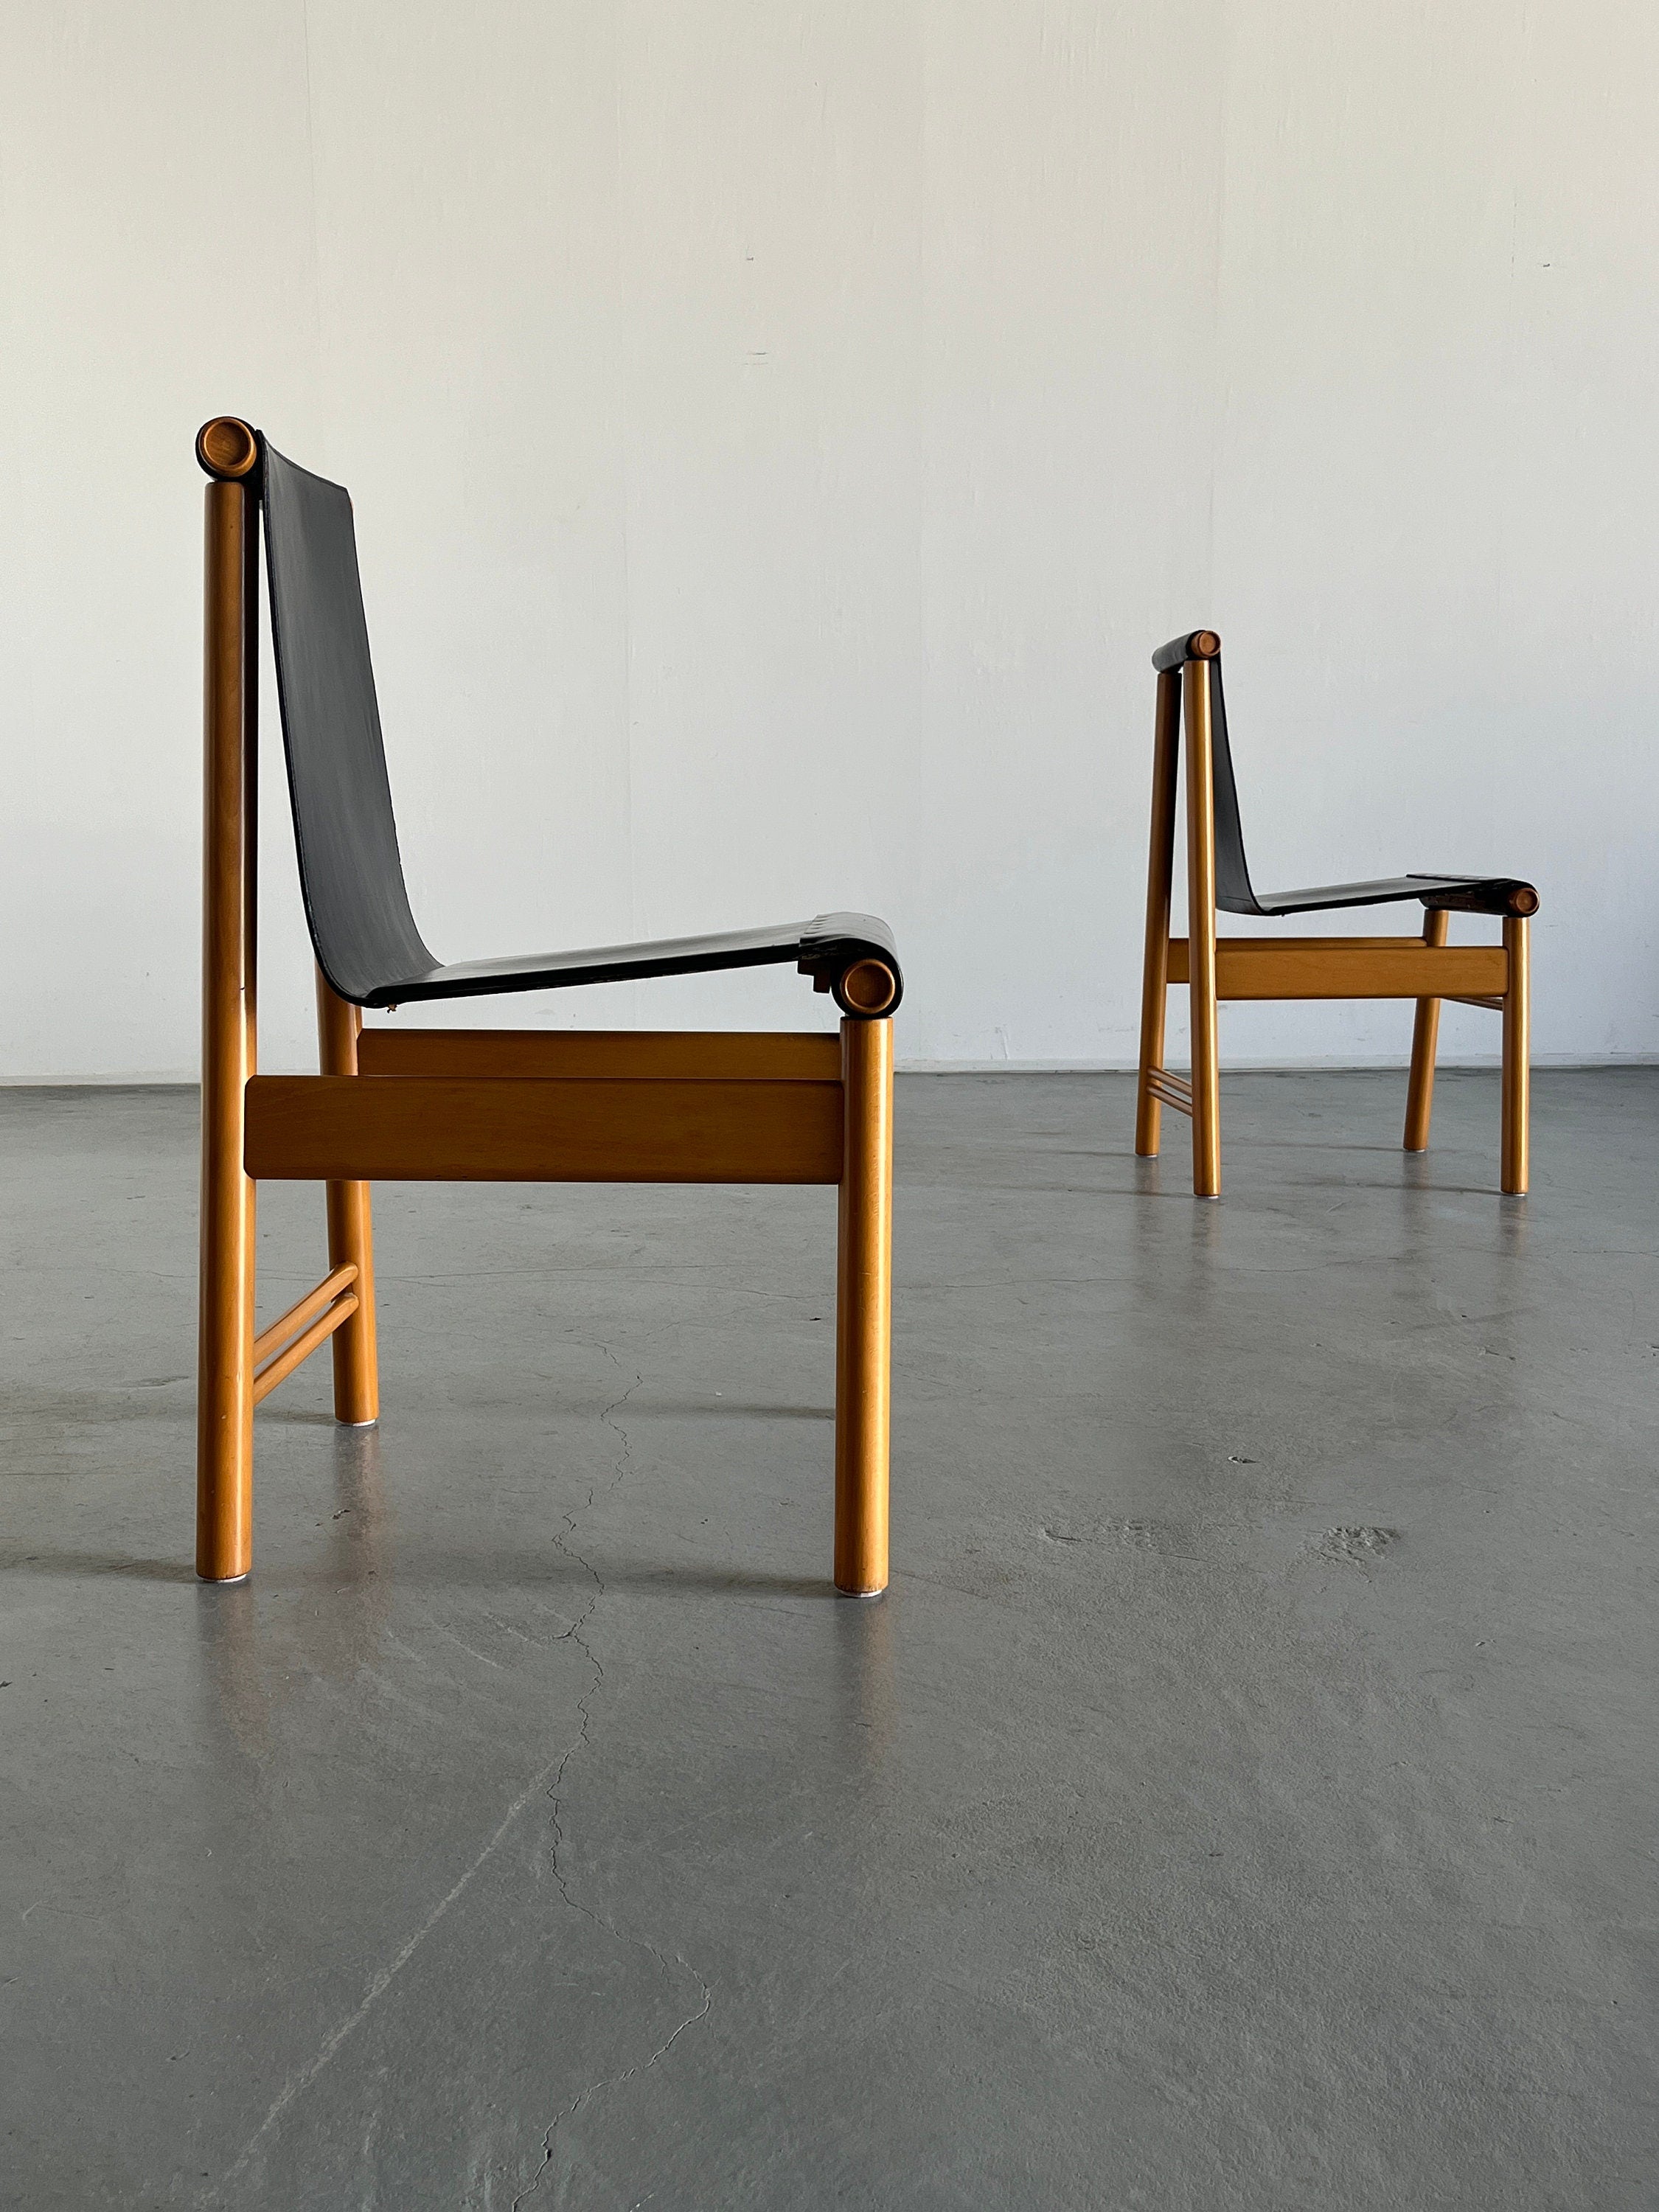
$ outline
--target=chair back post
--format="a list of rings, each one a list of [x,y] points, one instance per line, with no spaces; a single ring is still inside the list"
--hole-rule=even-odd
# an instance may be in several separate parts
[[[1135,1151],[1139,1157],[1156,1158],[1161,1141],[1161,1104],[1151,1080],[1152,1071],[1164,1067],[1182,683],[1177,671],[1165,670],[1158,673],[1139,1060]]]
[[[1221,1194],[1216,945],[1216,860],[1210,658],[1188,659],[1182,667],[1183,711],[1186,731],[1186,774],[1192,1113],[1194,1195],[1207,1197]]]
[[[325,1185],[330,1270],[349,1266],[357,1271],[351,1287],[358,1303],[356,1312],[332,1335],[333,1387],[336,1419],[358,1427],[375,1423],[379,1414],[377,1334],[374,1274],[371,1185],[365,1182],[330,1181]],[[361,1009],[335,994],[319,966],[315,976],[320,1071],[325,1077],[358,1075],[358,1042],[362,1027]]]
[[[228,416],[205,424],[197,441],[198,459],[211,478],[205,495],[204,749],[202,1118],[198,1425],[197,1572],[206,1581],[239,1581],[252,1567],[255,1186],[244,1168],[246,1086],[257,1065],[258,440],[247,425]]]

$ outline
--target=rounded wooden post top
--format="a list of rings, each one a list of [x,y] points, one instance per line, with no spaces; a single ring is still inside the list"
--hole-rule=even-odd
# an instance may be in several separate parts
[[[873,1019],[883,1016],[893,1005],[897,994],[897,981],[891,969],[884,963],[871,957],[858,961],[842,973],[836,986],[836,997],[845,1012],[858,1018]]]
[[[258,437],[251,427],[239,418],[223,416],[207,422],[199,431],[195,445],[198,461],[207,474],[221,481],[234,481],[248,476],[258,459]]]

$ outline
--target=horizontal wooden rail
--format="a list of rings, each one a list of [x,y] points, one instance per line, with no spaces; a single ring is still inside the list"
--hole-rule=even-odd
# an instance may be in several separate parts
[[[1472,996],[1462,994],[1454,994],[1454,1002],[1501,1012],[1504,1011],[1505,999],[1500,995]]]
[[[1501,945],[1432,946],[1414,937],[1379,939],[1220,939],[1216,946],[1217,994],[1223,1000],[1364,998],[1476,998],[1502,995],[1508,983],[1508,953]],[[1172,984],[1189,981],[1188,940],[1170,939],[1168,981]]]
[[[246,1171],[255,1179],[772,1183],[836,1184],[842,1174],[843,1096],[840,1082],[794,1079],[358,1077],[254,1077],[246,1085]]]
[[[307,1330],[254,1376],[252,1395],[256,1405],[291,1373],[358,1310],[359,1301],[356,1294],[348,1291],[337,1299]]]
[[[533,1078],[561,1077],[838,1081],[842,1067],[839,1033],[750,1033],[468,1030],[365,1029],[357,1041],[358,1071],[365,1076]]]
[[[357,1279],[358,1270],[356,1265],[348,1263],[338,1267],[256,1338],[252,1352],[256,1367]]]

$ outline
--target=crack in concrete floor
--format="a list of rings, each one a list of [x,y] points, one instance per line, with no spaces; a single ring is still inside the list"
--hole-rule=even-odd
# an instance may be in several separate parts
[[[578,1899],[561,1862],[565,1834],[562,1815],[564,1779],[571,1762],[592,1741],[592,1705],[604,1682],[604,1668],[586,1637],[586,1626],[606,1592],[602,1575],[570,1539],[600,1494],[600,1486],[592,1485],[580,1509],[565,1515],[565,1533],[552,1535],[556,1548],[589,1574],[594,1587],[577,1618],[552,1641],[574,1641],[593,1671],[593,1681],[579,1703],[580,1726],[577,1736],[514,1799],[485,1845],[392,1958],[373,1976],[357,2007],[327,2035],[307,2064],[288,2079],[262,2120],[222,2176],[198,2201],[217,2203],[246,2172],[295,2102],[325,2070],[506,1838],[515,1822],[539,1796],[551,1802],[553,1875],[565,1905],[616,1940],[643,1949],[670,1979],[676,1966],[693,1978],[702,2001],[646,2058],[587,2086],[552,2118],[543,2132],[542,2160],[533,2177],[512,2200],[514,2210],[538,2191],[554,2155],[554,2139],[560,2127],[596,2094],[651,2070],[686,2030],[707,2015],[712,2006],[711,1986],[682,1954],[671,1958],[648,1939],[624,1929]],[[645,1378],[637,1370],[626,1389],[600,1409],[599,1422],[615,1430],[621,1446],[605,1494],[620,1487],[633,1465],[633,1444],[617,1414]],[[441,1626],[439,1632],[492,1668],[500,1665]],[[611,1346],[597,1347],[620,1369],[621,1365]]]
[[[603,1667],[581,1632],[605,1592],[603,1578],[592,1563],[571,1542],[580,1515],[566,1516],[566,1537],[555,1541],[592,1577],[595,1588],[587,1607],[568,1632],[593,1668],[594,1681],[579,1705],[581,1722],[580,1734],[561,1761],[548,1793],[552,1802],[552,1872],[566,1905],[617,1940],[644,1948],[669,1978],[673,1970],[668,1957],[650,1939],[629,1933],[576,1897],[561,1863],[565,1838],[562,1816],[563,1778],[570,1760],[591,1742],[591,1706],[604,1680]],[[684,1955],[677,1953],[672,1961],[697,1982],[702,2001],[647,2058],[586,2086],[553,2117],[543,2132],[541,2162],[528,2183],[512,2200],[512,2212],[537,2193],[552,2162],[557,2130],[594,2096],[653,2069],[684,2032],[705,2017],[712,2008],[711,1986]],[[617,1415],[644,1379],[638,1370],[628,1388],[604,1408],[599,1419],[617,1431],[622,1449],[608,1491],[618,1488],[634,1463],[631,1440]],[[591,1487],[582,1512],[592,1512],[598,1490]],[[609,1346],[599,1346],[619,1368],[623,1365]]]

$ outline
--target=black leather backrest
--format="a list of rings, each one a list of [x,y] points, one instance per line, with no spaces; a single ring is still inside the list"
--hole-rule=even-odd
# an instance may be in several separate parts
[[[400,858],[363,611],[350,499],[345,489],[299,468],[264,443],[264,506],[273,642],[300,872],[309,929],[319,965],[338,995],[360,1003],[375,988],[421,974],[437,964],[422,939],[409,904]]]
[[[1220,659],[1218,655],[1207,662],[1210,679],[1217,907],[1230,912],[1253,914],[1261,912],[1251,885],[1244,848],[1227,726]]]

